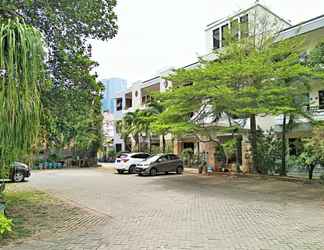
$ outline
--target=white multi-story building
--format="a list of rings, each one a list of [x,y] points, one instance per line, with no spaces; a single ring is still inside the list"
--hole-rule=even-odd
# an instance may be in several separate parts
[[[208,25],[205,30],[206,42],[206,58],[214,59],[212,51],[224,48],[222,47],[226,46],[226,33],[229,32],[238,39],[252,35],[258,37],[270,34],[272,37],[275,33],[277,41],[298,36],[304,36],[308,48],[313,48],[319,40],[324,37],[324,15],[315,18],[293,26],[287,21],[277,15],[263,5],[257,3],[247,9],[238,12],[225,18],[220,19]],[[164,77],[172,73],[172,69],[168,69],[158,74],[150,80],[135,82],[130,88],[114,96],[116,103],[116,108],[117,116],[115,124],[121,119],[125,113],[134,111],[138,109],[144,109],[147,104],[150,100],[150,93],[155,91],[162,92],[171,87],[173,83],[164,80]],[[208,161],[210,165],[215,165],[215,146],[211,143],[200,144],[192,137],[189,134],[187,137],[179,138],[172,140],[174,152],[179,154],[183,149],[189,147],[195,150],[199,149],[208,152]],[[324,119],[324,85],[323,81],[314,81],[309,95],[310,99],[310,105],[309,109],[313,111],[315,119]],[[264,130],[268,130],[273,127],[279,128],[282,123],[282,119],[278,117],[265,116],[267,117],[257,117],[257,124]],[[300,120],[300,128],[290,135],[292,141],[301,133],[305,134],[309,129],[308,122],[304,120]],[[244,152],[248,147],[243,140],[243,156],[242,154],[243,165],[247,165],[249,161],[244,161],[247,157]],[[196,62],[184,67],[188,69],[201,66]],[[249,130],[249,121],[246,121],[244,129]],[[219,122],[226,126],[226,120]],[[121,141],[123,151],[125,146]]]

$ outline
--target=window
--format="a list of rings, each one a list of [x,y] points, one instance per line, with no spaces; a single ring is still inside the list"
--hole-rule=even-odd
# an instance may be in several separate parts
[[[192,149],[194,152],[194,143],[190,142],[186,143],[184,143],[183,146],[184,149]]]
[[[142,105],[149,104],[153,99],[151,96],[147,95],[146,96],[142,96]]]
[[[213,49],[219,49],[220,47],[220,30],[219,28],[214,30],[213,31]]]
[[[241,34],[241,38],[245,38],[249,36],[249,27],[248,18],[249,20],[248,14],[245,15],[240,17],[240,26]]]
[[[191,86],[193,85],[193,81],[187,81],[189,82],[185,82],[183,85],[184,87]]]
[[[148,154],[142,154],[142,156],[145,160],[146,159],[148,158],[152,156]]]
[[[161,156],[158,160],[158,162],[164,162],[168,160],[167,156]]]
[[[128,109],[132,107],[132,101],[133,103],[132,96],[132,92],[128,93],[125,95],[125,108]]]
[[[226,46],[227,45],[226,41],[229,34],[228,35],[229,29],[229,25],[227,24],[223,26],[222,27],[222,47]]]
[[[319,91],[319,109],[324,109],[324,90],[320,90],[322,91]]]
[[[178,156],[171,154],[169,156],[168,154],[168,159],[171,160],[178,160],[179,159]]]
[[[142,104],[145,104],[146,102],[146,96],[142,96]]]
[[[116,151],[117,153],[122,151],[122,144],[116,144],[115,147],[116,147]]]
[[[239,21],[240,20],[236,19],[232,21],[231,24],[231,34],[234,40],[237,41],[239,40]]]
[[[131,157],[131,158],[140,159],[146,159],[150,157],[150,155],[148,154],[136,154],[132,156]]]
[[[116,101],[116,109],[117,111],[121,111],[123,107],[123,99],[121,98],[117,98]]]
[[[128,109],[132,107],[132,99],[126,99],[126,109]]]

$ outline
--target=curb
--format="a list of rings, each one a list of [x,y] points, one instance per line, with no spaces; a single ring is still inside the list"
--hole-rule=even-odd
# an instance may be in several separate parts
[[[201,174],[198,173],[198,169],[190,168],[185,168],[184,171],[187,174],[212,177],[214,176],[227,177],[231,177],[252,178],[257,178],[261,179],[274,180],[290,182],[297,183],[304,183],[306,184],[311,183],[322,184],[320,180],[316,179],[311,180],[311,181],[307,178],[300,177],[284,176],[275,176],[267,175],[247,174],[243,174],[245,173],[238,174],[234,172],[222,173],[224,172],[213,172],[213,173],[209,175]]]

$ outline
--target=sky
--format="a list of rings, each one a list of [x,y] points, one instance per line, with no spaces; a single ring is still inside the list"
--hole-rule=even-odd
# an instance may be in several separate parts
[[[249,7],[254,4],[255,0],[117,0],[118,4],[115,10],[118,16],[119,31],[117,36],[108,42],[92,41],[93,49],[93,59],[98,62],[99,66],[96,70],[100,80],[115,77],[126,79],[129,84],[139,80],[146,80],[155,76],[158,71],[171,67],[181,67],[196,62],[198,56],[206,53],[206,40],[204,30],[206,25],[216,20],[230,15],[238,11]],[[262,0],[259,2],[269,8],[278,15],[295,24],[315,17],[324,14],[324,0]]]

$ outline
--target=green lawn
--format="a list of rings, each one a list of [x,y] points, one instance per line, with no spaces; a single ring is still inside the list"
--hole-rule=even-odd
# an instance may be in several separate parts
[[[14,226],[13,231],[0,240],[0,245],[7,245],[11,243],[21,243],[28,238],[33,238],[46,237],[58,231],[60,227],[66,220],[72,216],[75,217],[82,216],[82,212],[77,208],[71,206],[57,199],[52,197],[46,193],[28,188],[25,190],[18,186],[22,184],[8,184],[4,196],[6,202],[7,210],[6,210],[8,218],[12,219]]]

